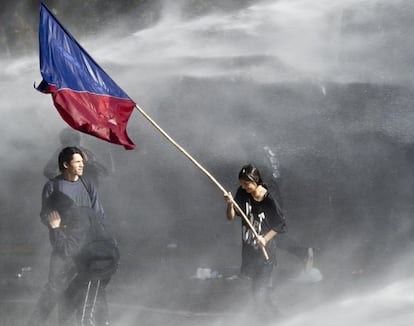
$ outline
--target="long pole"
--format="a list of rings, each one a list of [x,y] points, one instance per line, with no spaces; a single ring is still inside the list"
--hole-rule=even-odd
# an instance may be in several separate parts
[[[198,168],[222,191],[225,196],[228,193],[224,187],[197,161],[183,148],[172,138],[143,110],[137,105],[135,107],[158,131],[182,153]],[[260,237],[257,232],[243,211],[239,206],[233,199],[232,201],[234,206],[249,227],[256,238]],[[267,261],[269,257],[265,248],[265,247],[261,246],[262,251]]]

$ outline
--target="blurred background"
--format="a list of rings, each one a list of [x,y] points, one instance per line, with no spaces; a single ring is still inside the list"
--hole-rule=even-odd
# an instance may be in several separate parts
[[[287,316],[286,325],[331,325],[332,318],[360,325],[407,325],[414,320],[412,313],[413,228],[414,136],[412,37],[414,4],[407,0],[345,0],[340,2],[324,0],[276,0],[270,1],[227,0],[43,1],[88,52],[143,110],[212,174],[225,188],[234,193],[238,185],[237,176],[242,164],[257,164],[272,192],[279,186],[291,237],[315,249],[315,265],[324,277],[317,283],[297,280],[303,269],[303,262],[281,250],[274,276],[274,299]],[[82,134],[81,145],[93,152],[109,173],[99,179],[99,190],[110,227],[119,240],[122,254],[121,264],[107,291],[115,325],[158,325],[165,322],[183,325],[225,325],[236,320],[241,325],[251,322],[239,317],[249,298],[249,282],[233,279],[240,265],[240,224],[226,221],[223,193],[135,110],[128,125],[128,134],[138,147],[133,152]],[[22,325],[46,280],[50,249],[45,228],[39,220],[41,190],[46,180],[42,170],[60,145],[59,136],[66,125],[53,106],[51,97],[34,91],[33,84],[40,83],[37,42],[39,1],[20,1],[0,3],[1,119],[0,228],[1,292],[0,307],[1,325]],[[202,281],[196,277],[197,268],[210,268],[220,276]]]

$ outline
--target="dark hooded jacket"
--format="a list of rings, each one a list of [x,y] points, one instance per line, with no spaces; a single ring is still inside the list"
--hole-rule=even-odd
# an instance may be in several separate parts
[[[102,220],[98,218],[94,210],[88,207],[77,207],[70,197],[59,191],[55,191],[48,197],[47,204],[49,209],[58,211],[61,217],[61,226],[54,229],[50,228],[51,233],[50,238],[54,250],[64,259],[71,257],[77,265],[78,273],[82,275],[85,279],[102,279],[110,277],[117,269],[120,256],[119,253],[117,243],[104,226]]]
[[[88,216],[88,212],[76,206],[72,199],[65,194],[59,191],[55,191],[47,198],[47,203],[48,209],[58,211],[61,217],[61,223],[60,227],[53,229],[49,226],[50,234],[50,240],[54,250],[63,258],[74,257],[78,255],[82,247],[87,240],[88,234],[90,227],[90,217]]]

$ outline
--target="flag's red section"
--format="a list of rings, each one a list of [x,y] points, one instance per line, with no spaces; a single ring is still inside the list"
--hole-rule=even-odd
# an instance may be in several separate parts
[[[91,94],[87,92],[76,92],[67,89],[65,90],[54,91],[50,88],[52,95],[54,104],[62,118],[74,129],[93,135],[99,138],[115,144],[123,145],[127,149],[134,149],[135,146],[128,136],[125,128],[132,110],[136,105],[132,100],[115,98],[110,96],[106,96]]]

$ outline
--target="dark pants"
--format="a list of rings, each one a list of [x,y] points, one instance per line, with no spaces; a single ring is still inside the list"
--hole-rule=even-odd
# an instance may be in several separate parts
[[[110,279],[104,280],[99,282],[99,286],[96,288],[97,283],[92,283],[88,290],[89,280],[84,279],[78,275],[76,266],[71,258],[63,259],[55,252],[51,253],[48,280],[37,302],[34,310],[27,324],[29,326],[43,326],[53,309],[58,306],[59,325],[64,326],[72,325],[72,317],[76,311],[79,326],[89,325],[94,326],[109,325],[108,316],[108,308],[106,298],[106,292],[105,288]],[[85,309],[89,316],[93,316],[87,321],[85,317],[82,325],[80,316],[78,316],[80,309]],[[93,296],[96,292],[96,299],[92,301]],[[84,304],[87,296],[90,300]]]
[[[109,325],[109,318],[108,307],[106,297],[106,287],[110,279],[100,280],[89,280],[79,276],[73,280],[64,294],[63,298],[64,308],[61,312],[60,317],[60,325],[68,326],[71,325],[72,316],[76,315],[76,321],[78,326],[100,326]]]
[[[269,258],[268,260],[265,259],[260,249],[254,251],[249,247],[244,247],[242,251],[242,264],[241,271],[242,275],[249,277],[252,282],[252,294],[254,302],[254,313],[259,318],[267,322],[268,321],[276,317],[280,316],[280,312],[273,302],[271,297],[272,289],[272,274],[273,270],[276,265],[276,249],[275,244],[273,241],[266,247]]]
[[[42,326],[58,303],[61,301],[62,294],[67,288],[70,283],[77,275],[75,265],[71,259],[62,259],[56,252],[52,252],[50,260],[48,280],[38,300],[28,323],[29,326]]]
[[[274,267],[276,263],[271,257],[269,260],[263,263],[259,267],[258,265],[252,278],[252,288],[254,303],[254,309],[256,314],[258,318],[264,321],[270,321],[281,316],[281,313],[277,306],[273,302],[271,297],[272,289],[272,272]]]
[[[272,273],[274,266],[274,261],[270,259],[259,266],[256,266],[255,270],[252,276],[252,289],[253,297],[258,307],[268,305],[271,301],[269,303],[270,295],[270,291],[272,287]]]

